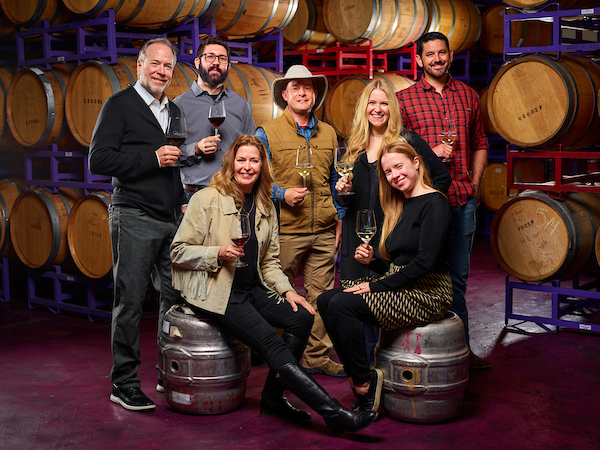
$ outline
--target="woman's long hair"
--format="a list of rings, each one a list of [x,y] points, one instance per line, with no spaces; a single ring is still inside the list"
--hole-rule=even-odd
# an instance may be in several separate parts
[[[414,158],[418,158],[419,164],[418,171],[419,175],[417,183],[428,187],[433,188],[427,169],[421,157],[410,144],[405,141],[397,141],[383,147],[380,151],[378,157],[379,198],[384,214],[384,218],[379,245],[379,253],[385,260],[390,260],[390,256],[385,247],[386,240],[402,216],[403,206],[405,199],[404,194],[390,185],[383,170],[381,163],[382,157],[389,153],[395,153],[404,154],[410,161],[414,161]]]
[[[353,162],[355,162],[361,154],[365,152],[368,146],[370,137],[370,124],[366,113],[370,96],[375,89],[380,89],[385,93],[388,100],[389,110],[390,116],[387,123],[387,127],[382,138],[381,149],[386,145],[398,140],[403,129],[402,120],[398,100],[392,87],[385,80],[379,79],[373,79],[362,91],[356,106],[352,127],[347,142],[347,148],[351,150]]]
[[[261,204],[266,212],[270,211],[271,197],[272,192],[273,176],[267,152],[261,141],[256,136],[244,134],[237,137],[223,156],[221,170],[214,175],[211,180],[210,185],[215,187],[222,195],[233,197],[238,208],[242,208],[244,201],[244,195],[234,178],[234,163],[237,152],[240,147],[246,145],[250,145],[258,148],[262,164],[261,172],[259,177],[253,188],[253,192],[255,196],[257,205]]]

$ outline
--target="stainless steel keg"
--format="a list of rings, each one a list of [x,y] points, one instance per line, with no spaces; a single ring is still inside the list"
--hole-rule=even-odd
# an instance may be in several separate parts
[[[442,422],[458,415],[464,392],[469,380],[469,370],[468,366],[469,350],[465,342],[463,323],[455,313],[449,311],[444,319],[422,326],[398,329],[392,332],[381,330],[379,341],[375,349],[376,365],[384,374],[382,405],[385,412],[392,418],[413,422]]]
[[[159,342],[160,359],[159,370],[163,380],[167,400],[173,409],[186,413],[207,415],[225,413],[233,410],[240,406],[245,396],[247,378],[251,368],[250,349],[232,336],[229,332],[209,322],[207,318],[195,315],[190,309],[183,305],[175,305],[165,314],[162,332]]]

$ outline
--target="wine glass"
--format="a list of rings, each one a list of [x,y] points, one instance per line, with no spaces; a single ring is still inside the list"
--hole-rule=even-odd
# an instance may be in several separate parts
[[[249,239],[250,235],[250,224],[249,215],[245,213],[239,213],[239,220],[233,220],[231,227],[231,239],[235,246],[242,248]],[[241,261],[238,257],[235,262],[235,267],[241,268],[243,267],[247,267],[247,264]]]
[[[375,234],[377,230],[374,211],[372,210],[365,209],[357,211],[356,226],[356,232],[359,238],[367,245]]]
[[[186,123],[185,116],[177,114],[174,114],[169,117],[168,127],[167,128],[166,137],[170,145],[180,148],[187,138],[187,128]],[[178,162],[172,165],[174,166],[178,166]]]
[[[311,148],[306,148],[300,147],[297,149],[296,162],[296,169],[299,174],[303,179],[304,188],[307,188],[306,177],[312,173],[313,166],[311,159]],[[307,194],[311,192],[310,190],[305,191]]]
[[[350,173],[352,172],[354,163],[351,158],[351,153],[350,148],[346,151],[344,146],[336,146],[334,157],[334,167],[338,173],[342,177],[349,177]],[[354,193],[351,191],[346,191],[338,193],[343,196],[348,196]]]
[[[209,122],[213,125],[214,129],[214,136],[217,136],[219,133],[219,127],[224,123],[226,116],[226,112],[224,103],[221,99],[221,101],[217,102],[210,106],[209,111]],[[218,145],[217,148],[218,151]]]
[[[446,116],[443,120],[442,125],[442,130],[440,134],[440,139],[441,143],[451,146],[453,145],[457,137],[455,129],[453,125],[453,121],[451,117]],[[451,161],[451,158],[446,158],[442,161],[447,162]]]

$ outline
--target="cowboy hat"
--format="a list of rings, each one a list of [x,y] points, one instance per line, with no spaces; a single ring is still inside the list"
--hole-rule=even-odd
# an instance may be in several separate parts
[[[312,110],[315,111],[321,106],[325,98],[328,86],[327,78],[323,75],[313,75],[304,65],[292,65],[287,71],[284,77],[274,80],[272,90],[273,100],[280,109],[284,110],[288,103],[282,98],[282,92],[287,84],[290,80],[305,79],[312,79],[314,83],[317,94],[316,100]]]

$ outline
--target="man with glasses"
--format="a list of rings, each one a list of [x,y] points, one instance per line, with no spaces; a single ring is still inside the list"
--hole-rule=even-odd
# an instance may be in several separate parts
[[[317,119],[313,112],[321,106],[326,95],[328,84],[324,75],[313,75],[304,65],[294,65],[289,68],[284,77],[274,80],[272,90],[273,100],[283,112],[282,116],[261,125],[255,133],[266,147],[270,157],[275,178],[274,197],[279,202],[280,216],[280,260],[282,268],[293,286],[299,268],[302,263],[307,299],[316,310],[316,298],[323,292],[333,288],[337,250],[341,234],[341,218],[344,212],[334,203],[333,194],[337,178],[333,164],[337,135],[331,126]],[[303,365],[308,373],[342,377],[346,376],[342,365],[331,360],[329,355],[332,345],[318,310],[305,351]],[[306,176],[306,188],[296,168],[297,157],[310,155],[311,174]]]
[[[221,167],[221,157],[236,137],[242,134],[254,134],[255,126],[250,107],[245,99],[233,91],[226,89],[223,85],[228,75],[230,64],[230,49],[225,41],[209,35],[199,46],[195,63],[199,75],[197,80],[188,91],[176,98],[174,102],[185,114],[188,130],[187,139],[181,147],[182,155],[180,159],[182,181],[188,199],[197,191],[208,185],[212,177]],[[219,129],[219,134],[215,136],[213,127],[208,119],[210,106],[222,101],[225,105],[226,119]]]

